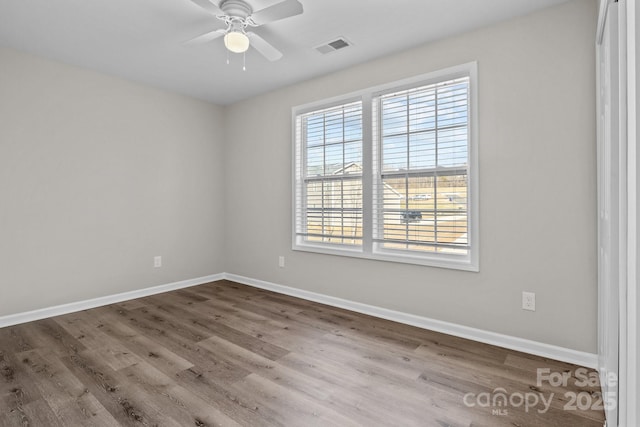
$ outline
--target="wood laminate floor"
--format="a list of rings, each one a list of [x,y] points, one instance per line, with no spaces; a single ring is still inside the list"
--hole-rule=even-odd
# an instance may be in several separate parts
[[[0,426],[13,426],[441,426],[603,426],[604,414],[599,408],[599,386],[580,383],[585,373],[576,366],[391,322],[226,281],[222,281],[20,325],[0,329]],[[554,380],[565,374],[568,386],[554,385],[547,381],[537,382],[537,368],[547,369]]]

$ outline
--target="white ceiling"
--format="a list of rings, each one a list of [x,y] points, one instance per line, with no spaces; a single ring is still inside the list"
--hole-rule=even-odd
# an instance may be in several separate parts
[[[242,54],[230,54],[231,64],[226,64],[226,51],[220,38],[204,45],[193,46],[183,44],[187,40],[221,26],[219,20],[189,0],[1,0],[0,5],[0,45],[46,57],[206,100],[218,104],[230,104],[295,82],[302,81],[430,41],[467,31],[560,3],[567,0],[300,0],[304,7],[304,14],[265,25],[254,30],[284,53],[284,57],[276,62],[269,62],[251,48],[246,55],[247,70],[242,72]],[[353,46],[325,55],[319,53],[313,48],[340,36],[352,42]],[[279,2],[277,0],[248,0],[255,11]]]

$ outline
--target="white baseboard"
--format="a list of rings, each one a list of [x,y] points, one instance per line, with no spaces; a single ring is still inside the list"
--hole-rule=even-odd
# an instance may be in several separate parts
[[[480,342],[591,368],[597,368],[597,355],[488,331],[392,310],[272,283],[228,273],[221,273],[128,292],[127,292],[20,313],[0,317],[0,328],[93,308],[207,283],[224,279],[255,287],[369,315]]]
[[[221,280],[225,277],[224,273],[211,275],[167,284],[106,296],[36,310],[4,316],[0,316],[0,327],[5,327],[56,316],[89,309],[125,301],[175,290]]]
[[[591,368],[597,368],[597,355],[525,339],[483,330],[429,318],[405,313],[303,290],[228,273],[224,273],[225,279],[247,285],[295,297],[349,310],[430,330],[522,352]]]

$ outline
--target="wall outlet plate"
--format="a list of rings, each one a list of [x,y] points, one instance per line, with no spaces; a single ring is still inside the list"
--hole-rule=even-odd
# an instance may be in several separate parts
[[[531,311],[535,311],[535,293],[531,292],[522,292],[522,309],[525,310]]]

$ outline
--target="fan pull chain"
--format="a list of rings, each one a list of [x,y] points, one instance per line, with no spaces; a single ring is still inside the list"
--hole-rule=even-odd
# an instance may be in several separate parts
[[[244,52],[243,55],[243,71],[246,71],[246,52]]]
[[[228,49],[224,49],[226,50],[226,64],[229,65],[230,63],[229,55],[229,51]]]

